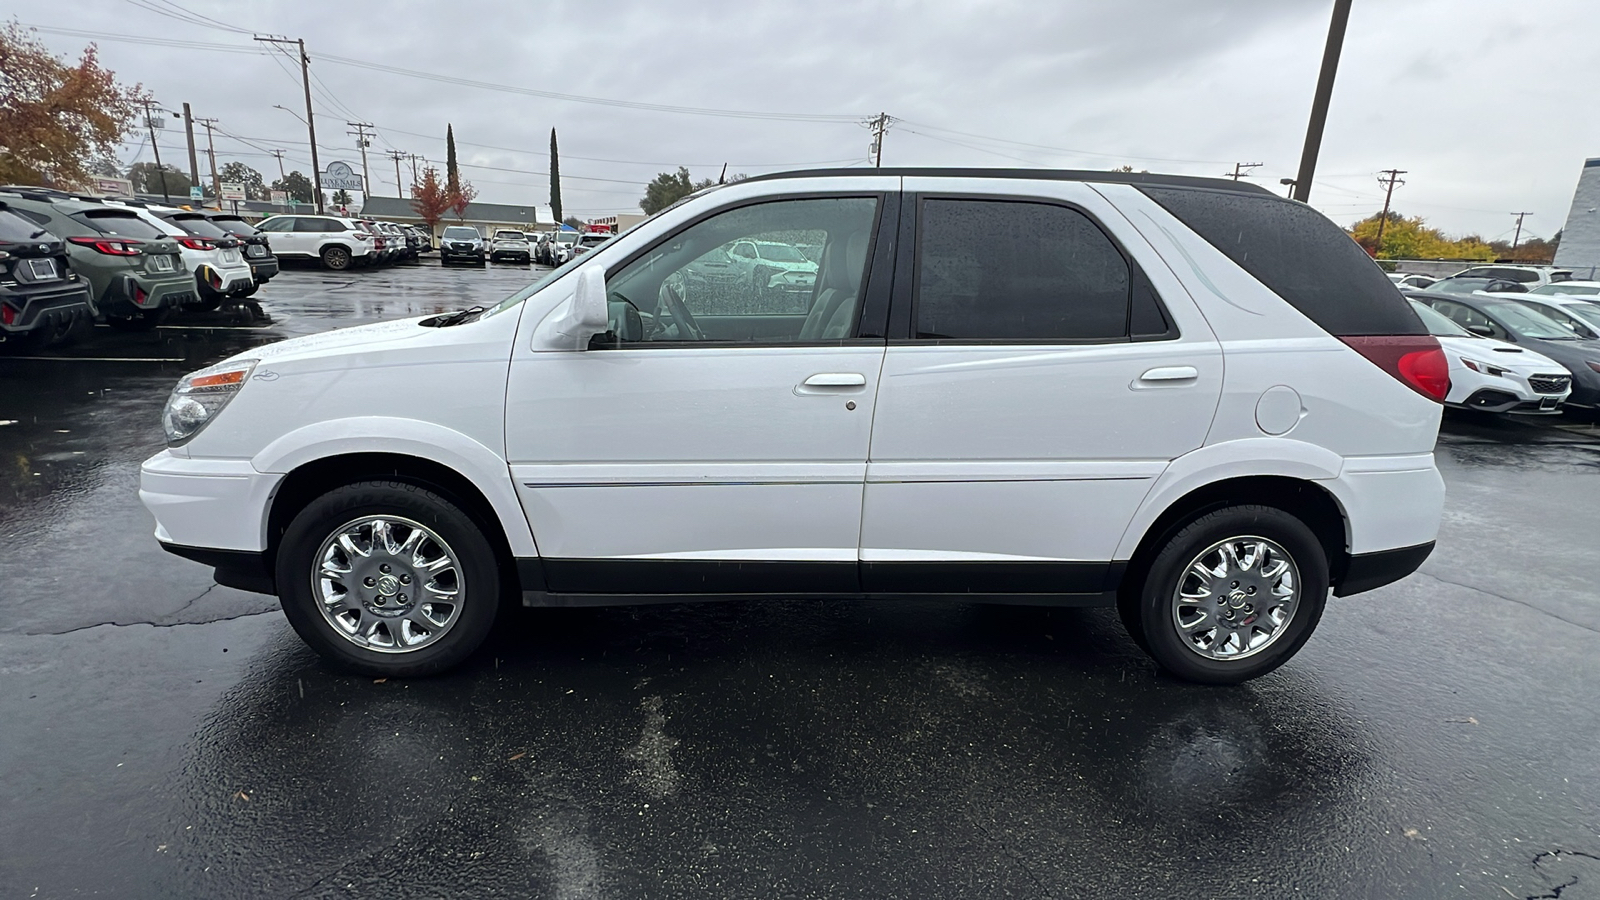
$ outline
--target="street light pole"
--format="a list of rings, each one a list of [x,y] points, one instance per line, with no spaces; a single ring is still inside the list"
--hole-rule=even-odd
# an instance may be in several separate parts
[[[257,36],[253,40],[276,44],[293,44],[297,46],[301,66],[306,110],[305,122],[307,123],[312,161],[315,208],[318,214],[324,213],[324,203],[320,179],[320,165],[314,125],[314,117],[311,93],[309,85],[309,59],[306,53],[303,39],[290,40],[286,38],[264,37]]]
[[[1340,54],[1351,8],[1351,0],[1334,0],[1333,11],[1301,160],[1294,187],[1294,199],[1304,202],[1308,202]]]

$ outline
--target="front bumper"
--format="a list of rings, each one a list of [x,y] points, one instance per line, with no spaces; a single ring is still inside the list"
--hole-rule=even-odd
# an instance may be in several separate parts
[[[94,315],[87,282],[79,279],[39,285],[0,285],[0,304],[10,309],[0,312],[0,332],[7,334],[23,334],[41,327],[53,327],[63,322],[65,317]]]
[[[139,498],[156,520],[155,536],[161,543],[219,551],[263,552],[266,548],[266,516],[272,496],[284,475],[257,472],[248,460],[190,459],[164,449],[141,465]]]
[[[1490,388],[1482,388],[1474,392],[1459,404],[1450,404],[1459,408],[1494,413],[1506,413],[1522,415],[1557,415],[1568,397],[1566,393],[1549,395],[1521,394]]]

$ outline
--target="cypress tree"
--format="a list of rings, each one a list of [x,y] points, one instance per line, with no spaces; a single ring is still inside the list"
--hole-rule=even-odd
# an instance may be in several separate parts
[[[552,127],[550,142],[550,203],[553,218],[558,225],[562,222],[563,216],[559,176],[559,163],[556,130]]]
[[[454,197],[459,194],[460,186],[456,149],[453,134],[453,126],[447,123],[447,159],[446,163],[447,189],[450,196]]]

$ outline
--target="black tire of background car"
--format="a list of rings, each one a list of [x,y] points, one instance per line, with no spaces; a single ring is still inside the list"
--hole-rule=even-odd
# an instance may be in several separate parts
[[[1208,684],[1236,684],[1270,672],[1293,656],[1310,637],[1321,617],[1329,590],[1329,571],[1325,550],[1309,527],[1286,511],[1260,505],[1240,505],[1210,512],[1175,532],[1155,557],[1135,590],[1125,592],[1118,609],[1135,640],[1166,671],[1185,680]],[[1276,542],[1289,552],[1300,573],[1298,605],[1282,636],[1264,650],[1238,661],[1215,661],[1200,656],[1185,645],[1172,620],[1171,600],[1186,567],[1196,554],[1220,540],[1243,535],[1259,536]]]
[[[381,677],[413,677],[441,673],[469,657],[487,639],[502,604],[500,570],[496,555],[482,528],[453,501],[422,486],[392,481],[365,481],[337,488],[312,501],[293,520],[283,535],[276,565],[276,581],[284,614],[301,638],[329,663],[353,672]],[[406,517],[429,527],[448,543],[461,563],[466,589],[459,620],[432,645],[404,653],[385,653],[362,649],[339,635],[321,614],[312,581],[313,557],[332,530],[364,515],[393,515]]]
[[[158,309],[139,311],[128,317],[112,316],[107,316],[106,323],[111,328],[122,331],[133,332],[149,331],[154,329],[166,319],[169,313],[169,308],[164,306]]]
[[[218,310],[223,304],[226,298],[222,295],[212,291],[209,295],[203,295],[196,301],[186,306],[187,310],[206,312]]]
[[[352,257],[350,251],[344,247],[332,246],[324,249],[321,254],[321,260],[324,267],[328,269],[338,271],[345,270],[351,267]]]

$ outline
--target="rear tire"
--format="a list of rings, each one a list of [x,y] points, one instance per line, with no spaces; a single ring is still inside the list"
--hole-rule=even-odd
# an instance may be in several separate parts
[[[381,677],[425,676],[445,671],[469,657],[487,639],[501,604],[500,571],[496,555],[483,529],[451,499],[425,488],[400,482],[368,481],[337,488],[313,501],[295,517],[284,534],[276,565],[276,582],[285,615],[300,637],[330,663],[350,671]],[[392,530],[389,544],[361,537],[363,524],[382,520]],[[356,554],[341,549],[340,534],[354,534]],[[330,582],[327,564],[345,571]],[[423,534],[412,546],[413,531]],[[447,566],[431,567],[442,558]]]
[[[343,247],[332,246],[324,249],[321,254],[321,260],[324,267],[330,270],[341,271],[351,268],[352,256],[349,250]]]
[[[1305,644],[1321,618],[1329,588],[1327,553],[1310,528],[1292,514],[1273,507],[1241,504],[1201,516],[1172,535],[1151,562],[1137,591],[1125,596],[1118,609],[1131,634],[1162,668],[1181,679],[1208,684],[1235,684],[1266,674],[1286,662]]]

